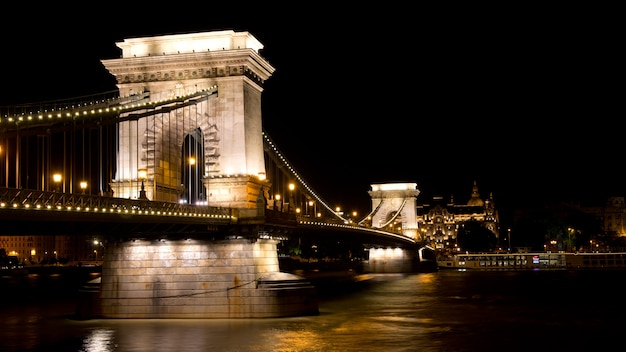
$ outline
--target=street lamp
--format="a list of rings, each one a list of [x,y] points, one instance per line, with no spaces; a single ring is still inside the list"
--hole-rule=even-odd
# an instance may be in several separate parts
[[[4,174],[2,166],[4,163],[4,161],[0,163],[0,185],[1,187],[4,183],[3,178],[4,180]],[[0,156],[3,156],[3,149],[1,145],[0,146]],[[4,158],[5,157],[1,158],[4,159]]]
[[[293,201],[293,192],[295,188],[295,184],[291,183],[290,182],[288,186],[289,192],[288,207],[287,212],[290,213],[290,206]]]
[[[103,251],[104,246],[102,242],[97,239],[94,239],[93,242],[94,254],[94,258],[97,264],[98,259],[98,255],[99,255],[101,259],[104,255],[104,249]],[[98,250],[101,249],[100,254],[98,254]]]
[[[188,204],[192,204],[193,199],[191,195],[195,193],[194,191],[194,187],[192,185],[192,168],[195,164],[196,160],[192,155],[188,160],[189,166],[189,171],[188,198]]]
[[[571,234],[573,230],[573,229],[569,227],[567,228],[568,234],[568,242],[567,251],[570,252],[571,252],[572,247],[571,244]]]
[[[85,181],[81,181],[79,185],[82,191],[82,194],[86,194],[85,193],[87,186],[87,182]]]
[[[60,184],[62,180],[62,175],[58,173],[55,173],[53,176],[53,181],[55,184],[55,191],[60,192]]]
[[[507,229],[508,239],[508,252],[510,253],[512,248],[511,241],[511,229],[509,228]]]
[[[277,203],[280,202],[281,197],[280,194],[275,194],[274,199],[274,210],[277,210]],[[278,210],[282,212],[282,203],[280,207]]]
[[[139,169],[138,172],[138,177],[140,178],[141,182],[141,188],[139,194],[139,199],[144,200],[148,200],[145,189],[145,183],[144,183],[147,177],[147,170],[145,169]]]

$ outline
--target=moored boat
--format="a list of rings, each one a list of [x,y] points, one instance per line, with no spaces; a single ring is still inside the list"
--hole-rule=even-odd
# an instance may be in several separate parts
[[[626,252],[595,252],[591,253],[567,253],[567,269],[585,269],[608,270],[614,269],[621,270],[626,270]]]
[[[564,253],[465,253],[463,254],[457,254],[437,259],[437,264],[440,269],[472,269],[495,270],[510,270],[533,269],[566,269],[566,257]]]
[[[528,253],[462,253],[438,258],[437,265],[439,269],[469,269],[492,270],[539,270],[544,269],[555,270],[579,270],[588,269],[599,270],[622,269],[626,270],[626,252],[608,253],[588,252],[590,253],[538,252],[532,252]]]

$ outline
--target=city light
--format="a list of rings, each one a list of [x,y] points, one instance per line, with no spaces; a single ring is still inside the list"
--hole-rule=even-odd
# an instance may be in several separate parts
[[[60,173],[56,173],[54,174],[53,175],[53,181],[55,185],[55,191],[60,192],[63,190],[60,188],[60,184],[62,180],[62,176]]]

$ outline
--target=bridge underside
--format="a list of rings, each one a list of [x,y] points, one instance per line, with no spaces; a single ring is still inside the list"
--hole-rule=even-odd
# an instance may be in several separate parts
[[[300,226],[291,232],[289,237],[281,243],[282,253],[290,253],[292,258],[296,258],[301,261],[299,263],[283,258],[284,267],[307,269],[314,269],[335,268],[340,271],[342,267],[367,273],[404,273],[427,272],[436,269],[434,251],[429,248],[422,242],[416,242],[390,234],[386,236],[380,233],[357,231],[349,228],[335,227],[318,228],[307,226]]]
[[[119,221],[124,217],[116,214],[107,215],[97,214],[82,214],[79,218],[75,214],[60,212],[52,212],[44,210],[36,212],[15,210],[9,213],[0,211],[0,220],[3,225],[3,235],[16,236],[25,236],[60,235],[109,237],[113,236],[122,238],[166,235],[170,236],[194,234],[228,234],[228,225],[209,224],[200,221],[196,222],[172,218],[165,222],[161,219],[149,217],[126,217],[125,221]],[[32,221],[33,216],[37,216],[37,221]]]

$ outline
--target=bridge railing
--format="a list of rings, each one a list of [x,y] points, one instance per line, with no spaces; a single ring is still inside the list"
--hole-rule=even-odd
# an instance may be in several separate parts
[[[231,218],[232,212],[230,208],[193,205],[176,203],[129,199],[83,194],[73,194],[27,189],[0,188],[0,208],[17,208],[21,209],[38,208],[57,210],[107,211],[111,212],[184,216],[189,216],[193,217],[202,216]]]

